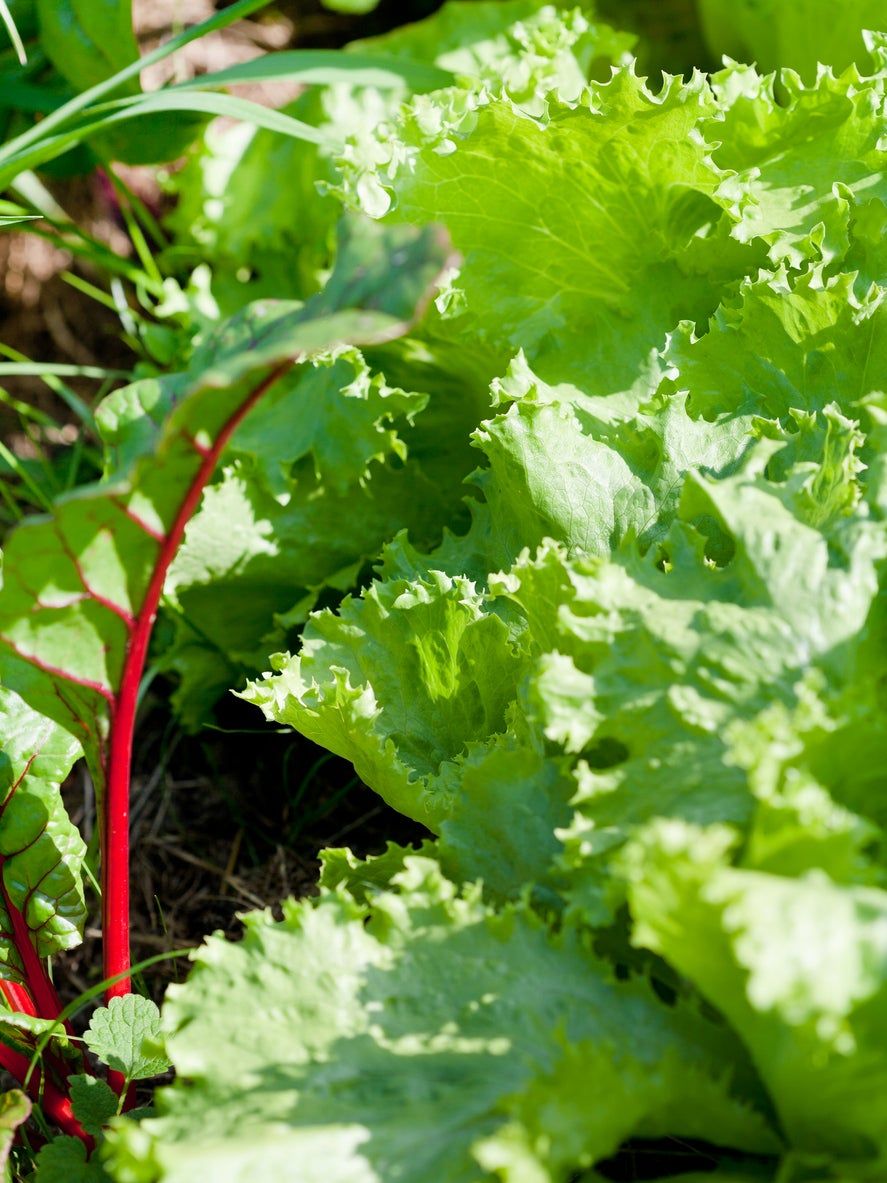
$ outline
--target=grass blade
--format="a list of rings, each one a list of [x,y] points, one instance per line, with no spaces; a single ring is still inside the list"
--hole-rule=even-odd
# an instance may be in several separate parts
[[[31,146],[38,143],[69,120],[138,75],[146,67],[159,61],[201,37],[225,27],[267,6],[270,0],[241,0],[204,21],[184,31],[114,75],[77,95],[51,113],[42,121],[0,147],[0,169]]]
[[[341,52],[336,50],[305,49],[271,53],[173,86],[171,91],[196,90],[248,83],[285,81],[300,82],[306,85],[325,85],[345,83],[355,86],[369,86],[381,89],[397,89],[406,84],[411,90],[420,93],[445,87],[453,83],[454,77],[450,72],[431,65],[380,55]]]
[[[5,0],[0,0],[0,18],[3,22],[19,61],[22,66],[27,65],[27,54],[22,40],[12,15]]]
[[[185,92],[168,89],[105,104],[89,113],[84,122],[41,140],[10,157],[0,150],[0,189],[7,187],[21,171],[35,168],[95,134],[111,126],[144,116],[165,113],[195,112],[215,116],[224,116],[252,123],[263,128],[316,144],[328,144],[329,138],[318,129],[275,110],[245,99],[212,92]]]

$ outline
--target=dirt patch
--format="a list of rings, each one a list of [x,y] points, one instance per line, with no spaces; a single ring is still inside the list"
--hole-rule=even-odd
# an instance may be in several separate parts
[[[132,947],[134,963],[159,953],[197,946],[209,932],[219,931],[236,938],[242,930],[240,914],[258,908],[276,908],[283,898],[310,896],[316,889],[320,849],[346,845],[362,856],[383,852],[387,842],[420,843],[429,833],[424,827],[393,811],[355,777],[352,767],[300,737],[264,725],[256,709],[232,697],[220,706],[218,728],[190,737],[174,727],[163,692],[153,696],[138,729],[132,797]],[[100,979],[101,956],[98,901],[94,899],[83,945],[58,959],[59,983],[67,1001]],[[95,802],[87,775],[81,767],[65,788],[74,820],[89,841],[96,827]],[[169,981],[181,980],[186,971],[182,959],[153,965],[145,975],[146,986],[158,1000]]]

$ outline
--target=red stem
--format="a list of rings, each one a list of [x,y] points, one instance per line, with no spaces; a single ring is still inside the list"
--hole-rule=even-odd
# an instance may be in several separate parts
[[[74,1116],[70,1100],[48,1079],[42,1082],[39,1072],[35,1071],[30,1078],[27,1089],[34,1100],[40,1103],[48,1118],[65,1133],[80,1138],[90,1150],[94,1147],[94,1141],[86,1132]],[[0,1045],[0,1065],[23,1084],[28,1075],[30,1064],[27,1058],[4,1045]]]
[[[230,437],[253,406],[293,363],[288,361],[275,369],[244,401],[225,423],[211,447],[207,448],[190,439],[189,443],[203,459],[187,491],[169,531],[163,538],[147,590],[129,639],[119,688],[112,712],[104,822],[102,869],[103,890],[104,977],[121,977],[105,991],[107,1000],[130,992],[129,806],[132,748],[138,697],[149,645],[167,573],[181,542],[187,525],[196,510],[205,488]],[[109,1073],[109,1081],[118,1093],[122,1090],[123,1080],[119,1073]]]
[[[31,1016],[37,1016],[37,1011],[32,998],[26,987],[10,980],[3,980],[0,984],[0,989],[5,996],[12,1011],[27,1014]]]
[[[3,888],[4,904],[11,921],[15,938],[16,949],[21,959],[28,988],[36,1008],[34,1012],[45,1018],[55,1018],[60,1014],[62,1007],[56,991],[33,944],[29,927],[23,915],[10,900],[4,884]]]
[[[62,1006],[42,960],[38,955],[31,937],[31,932],[23,914],[12,902],[3,879],[3,866],[6,860],[0,857],[0,892],[5,910],[12,926],[15,947],[20,956],[26,985],[4,980],[0,985],[12,1009],[47,1018],[56,1018],[61,1012]],[[70,1023],[65,1023],[66,1030],[71,1031]]]

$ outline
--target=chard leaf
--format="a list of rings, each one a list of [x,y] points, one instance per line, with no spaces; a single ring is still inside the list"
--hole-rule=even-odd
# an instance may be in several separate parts
[[[164,1020],[180,1081],[158,1096],[159,1115],[134,1128],[120,1123],[110,1131],[109,1162],[118,1173],[134,1159],[151,1166],[144,1176],[177,1183],[198,1175],[220,1179],[285,1176],[288,1162],[298,1161],[301,1180],[382,1181],[398,1173],[405,1183],[432,1179],[456,1183],[499,1177],[496,1166],[507,1145],[516,1144],[539,1178],[563,1178],[609,1153],[631,1131],[703,1131],[723,1145],[766,1151],[776,1144],[753,1104],[754,1092],[729,1033],[688,1007],[667,1008],[644,982],[616,982],[572,930],[556,936],[524,909],[498,914],[481,903],[475,890],[462,895],[441,876],[433,860],[412,857],[366,908],[342,892],[326,893],[319,902],[285,903],[283,922],[253,914],[241,945],[213,939],[200,953],[188,984],[170,989]],[[233,1007],[278,1016],[274,1024],[242,1024],[229,1032],[226,1074],[217,1073],[214,1058],[219,1019]],[[740,1066],[732,1076],[724,1072],[725,1055]]]
[[[167,568],[229,435],[255,402],[297,361],[341,343],[385,341],[403,333],[446,257],[437,232],[409,232],[395,237],[367,227],[342,247],[337,268],[324,291],[304,307],[270,302],[252,306],[222,327],[184,374],[142,381],[113,394],[98,413],[108,453],[109,479],[59,500],[51,518],[23,524],[8,540],[0,605],[3,681],[19,690],[30,703],[71,730],[84,746],[100,791],[106,774],[108,722],[120,699],[123,674],[147,642]]]
[[[0,904],[0,960],[4,977],[25,981],[26,974],[21,958],[27,940],[40,958],[78,945],[87,914],[81,878],[85,847],[78,831],[68,818],[59,788],[81,752],[79,742],[52,720],[38,714],[7,687],[0,687],[0,732],[3,741],[0,756],[0,859],[2,863],[2,900]]]
[[[444,371],[439,360],[407,370],[422,394],[392,388],[358,351],[347,350],[324,356],[280,384],[231,437],[230,461],[190,524],[166,585],[165,600],[176,630],[162,660],[181,675],[175,703],[184,723],[195,726],[223,692],[266,667],[268,654],[288,645],[292,630],[304,621],[323,588],[344,592],[356,582],[359,571],[397,531],[407,528],[417,545],[436,546],[446,523],[458,527],[464,517],[462,481],[474,464],[467,433],[477,421],[481,403],[472,375]],[[401,373],[407,366],[387,349],[373,360]],[[291,424],[291,398],[304,407],[304,424]]]

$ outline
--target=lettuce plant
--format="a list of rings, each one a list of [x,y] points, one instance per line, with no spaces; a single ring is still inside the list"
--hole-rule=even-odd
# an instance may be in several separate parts
[[[709,78],[671,79],[655,92],[627,66],[578,93],[551,85],[538,106],[489,81],[416,99],[339,153],[345,199],[390,223],[445,222],[463,256],[419,338],[499,359],[487,413],[471,435],[479,466],[468,482],[471,524],[430,552],[402,536],[382,552],[377,579],[359,595],[309,617],[300,646],[244,692],[265,713],[351,761],[367,785],[436,834],[418,853],[393,847],[377,860],[327,852],[320,899],[251,918],[241,946],[211,940],[165,1008],[168,1048],[183,1080],[159,1096],[157,1117],[113,1131],[107,1161],[120,1178],[183,1179],[197,1168],[231,1178],[299,1166],[302,1179],[587,1180],[625,1138],[696,1137],[714,1145],[710,1179],[878,1179],[887,1153],[878,1101],[884,1077],[883,810],[877,785],[883,763],[883,464],[884,280],[883,71],[822,71],[814,84],[734,65]],[[279,1026],[244,1031],[230,1077],[215,1072],[210,1033],[228,1007],[247,1004],[258,978]],[[529,18],[512,39],[527,55]]]
[[[837,70],[769,75],[740,63],[651,85],[627,57],[629,42],[581,7],[507,0],[448,4],[432,19],[351,51],[402,63],[397,87],[334,81],[288,118],[313,118],[323,133],[272,150],[289,159],[317,236],[304,242],[278,199],[261,233],[218,197],[219,167],[236,192],[250,192],[273,147],[264,131],[208,144],[182,176],[178,227],[208,251],[192,281],[173,291],[191,358],[181,373],[148,377],[112,395],[99,410],[108,473],[11,537],[0,596],[4,706],[22,737],[11,748],[3,826],[6,996],[27,1031],[59,1016],[40,958],[75,942],[82,919],[78,842],[56,790],[81,747],[104,798],[103,868],[107,974],[118,979],[89,1036],[119,1089],[171,1059],[178,1078],[137,1121],[84,1073],[67,1087],[61,1049],[44,1058],[45,1108],[62,1128],[104,1141],[87,1164],[83,1143],[52,1142],[39,1166],[46,1178],[64,1162],[129,1183],[200,1178],[541,1183],[613,1178],[619,1147],[692,1141],[709,1166],[689,1177],[728,1183],[873,1183],[886,1172],[884,745],[885,229],[883,36],[856,22]],[[134,713],[146,648],[158,611],[175,621],[164,662],[182,678],[178,707],[196,725],[226,680],[266,715],[350,761],[369,788],[432,832],[426,843],[361,860],[345,849],[323,852],[319,897],[247,917],[241,943],[209,938],[158,1017],[126,994],[126,798]],[[255,302],[208,329],[237,300],[232,275],[255,297],[264,278],[248,266],[253,245],[293,247],[292,303]],[[447,85],[410,86],[413,70],[447,71]],[[131,1010],[140,1041],[122,1053],[116,1039]],[[313,611],[319,594],[352,589],[336,606]],[[301,629],[294,651],[263,654]],[[677,1178],[664,1158],[651,1177]],[[441,223],[460,254],[447,258]]]

